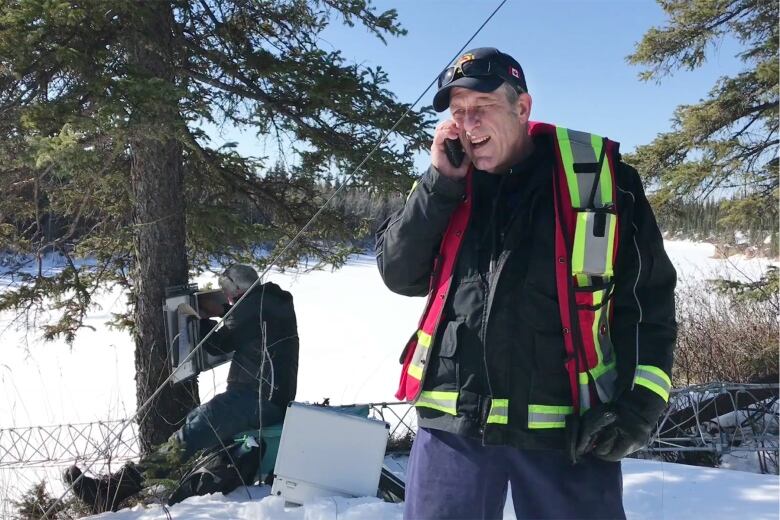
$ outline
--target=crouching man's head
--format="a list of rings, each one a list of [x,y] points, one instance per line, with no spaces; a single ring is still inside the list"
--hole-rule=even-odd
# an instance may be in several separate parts
[[[233,264],[226,269],[219,277],[218,282],[227,299],[230,304],[234,304],[255,282],[258,278],[258,273],[250,266],[243,264]]]

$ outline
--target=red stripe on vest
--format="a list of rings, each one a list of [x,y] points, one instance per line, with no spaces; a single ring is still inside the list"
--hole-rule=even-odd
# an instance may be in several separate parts
[[[553,192],[555,216],[555,267],[560,316],[563,328],[562,333],[567,357],[564,364],[568,374],[573,407],[578,410],[579,402],[579,393],[578,378],[579,368],[582,364],[575,354],[575,348],[574,335],[580,333],[572,324],[570,308],[571,295],[573,292],[571,270],[571,260],[570,241],[565,238],[573,235],[574,225],[574,213],[571,209],[572,205],[568,189],[561,189],[561,186],[566,186],[566,180],[560,148],[557,144],[557,137],[555,127],[544,123],[530,123],[531,129],[539,127],[544,129],[544,133],[552,135],[556,143],[554,147],[556,164],[553,176]]]
[[[434,264],[431,287],[425,309],[421,318],[418,328],[433,337],[438,326],[449,291],[455,266],[465,232],[471,215],[472,199],[472,189],[471,176],[473,167],[469,167],[466,178],[466,193],[464,198],[458,205],[451,218],[441,244],[439,254]],[[418,340],[417,332],[406,346],[402,373],[398,389],[394,397],[400,400],[416,400],[421,390],[421,381],[408,375],[408,368],[414,355]],[[430,348],[434,347],[432,340]]]

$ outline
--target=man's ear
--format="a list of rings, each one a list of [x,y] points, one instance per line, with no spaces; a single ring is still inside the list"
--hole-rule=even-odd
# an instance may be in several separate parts
[[[525,124],[529,121],[532,105],[532,99],[529,93],[521,93],[518,97],[515,103],[516,109],[518,116],[519,121],[521,124]]]

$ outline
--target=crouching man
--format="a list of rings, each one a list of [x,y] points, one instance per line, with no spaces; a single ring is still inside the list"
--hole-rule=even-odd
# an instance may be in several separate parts
[[[64,474],[64,479],[76,495],[96,513],[109,510],[115,511],[121,502],[143,489],[145,478],[161,478],[198,452],[231,441],[232,437],[240,432],[282,422],[288,404],[296,395],[299,348],[297,324],[292,295],[275,284],[268,282],[256,285],[221,325],[207,317],[201,319],[201,338],[214,328],[203,347],[212,354],[233,353],[226,390],[189,413],[183,426],[161,445],[137,464],[129,463],[117,472],[97,478],[85,477],[77,466],[70,467]],[[235,264],[226,269],[219,278],[219,284],[229,303],[224,310],[225,314],[251,287],[259,277],[251,266]],[[211,311],[210,315],[223,314]]]

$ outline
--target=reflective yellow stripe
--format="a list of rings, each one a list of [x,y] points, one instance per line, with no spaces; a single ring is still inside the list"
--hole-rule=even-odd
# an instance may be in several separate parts
[[[590,408],[590,397],[589,378],[587,372],[579,372],[578,375],[579,390],[580,404],[580,414],[582,414]]]
[[[566,184],[574,216],[574,233],[571,244],[570,268],[576,287],[585,288],[594,286],[594,278],[598,277],[600,283],[609,281],[614,275],[613,256],[615,252],[617,231],[617,216],[614,212],[614,171],[606,154],[608,142],[605,138],[585,132],[556,127],[556,137]],[[588,306],[592,309],[590,313],[581,308],[571,321],[578,322],[582,339],[592,338],[595,352],[588,352],[588,360],[593,361],[594,353],[596,366],[589,370],[591,380],[589,384],[587,374],[579,374],[579,405],[581,413],[590,406],[590,391],[595,390],[602,403],[613,400],[617,373],[615,369],[615,354],[609,336],[610,295],[604,290],[593,292],[587,300]],[[540,422],[533,427],[561,427],[565,418],[557,421],[547,418],[543,421],[540,413]],[[593,320],[591,329],[586,328],[584,316],[592,313]],[[534,416],[529,407],[529,426],[534,423]],[[542,426],[541,422],[551,425],[557,426]]]
[[[421,329],[417,331],[418,343],[419,344],[424,347],[428,348],[430,346],[432,338],[429,334],[426,333]]]
[[[575,274],[574,276],[577,283],[576,284],[577,287],[588,287],[593,285],[592,281],[590,276],[583,274]]]
[[[568,406],[540,405],[528,404],[528,429],[543,429],[564,428],[566,416],[573,413],[573,406]]]
[[[614,400],[617,380],[617,374],[615,360],[607,364],[598,365],[589,371],[593,379],[595,388],[601,402],[610,402]]]
[[[645,387],[658,395],[666,402],[668,402],[671,385],[671,381],[668,375],[662,369],[648,365],[638,365],[635,374],[634,383]]]
[[[445,391],[422,391],[418,399],[415,403],[415,406],[428,408],[440,411],[452,415],[456,415],[456,406],[458,394],[457,392]]]
[[[668,386],[671,390],[671,380],[669,376],[661,369],[657,367],[649,365],[638,365],[637,368],[638,371],[646,371],[651,373],[662,379],[666,386]]]
[[[580,207],[580,195],[576,175],[573,170],[574,160],[571,148],[571,144],[569,140],[568,129],[559,127],[556,127],[556,132],[563,165],[568,187],[570,197],[573,207]]]
[[[408,201],[412,194],[418,186],[419,184],[419,180],[415,180],[407,196],[406,200],[408,203]]]
[[[612,202],[612,177],[609,165],[609,161],[607,157],[605,157],[600,174],[599,189],[600,187],[602,205],[606,205]],[[600,157],[604,140],[601,136],[591,134],[591,144],[594,150],[596,157]]]
[[[611,279],[614,275],[613,255],[614,253],[615,238],[617,218],[608,218],[608,221],[606,263],[604,276]],[[611,176],[609,176],[609,177],[611,181]]]
[[[585,241],[587,233],[587,226],[589,213],[585,212],[578,212],[576,215],[576,219],[574,241],[572,252],[572,273],[576,275],[583,272],[585,267],[586,247]]]
[[[489,415],[487,419],[487,423],[502,424],[508,424],[508,413],[509,399],[491,399],[491,407]]]
[[[612,253],[614,249],[614,239],[617,219],[612,213],[599,213],[584,210],[576,212],[574,241],[572,251],[572,275],[576,277],[587,275],[611,278],[614,274],[613,270]],[[600,214],[605,220],[604,235],[596,235],[595,223]],[[584,286],[584,279],[578,278],[578,286]]]
[[[587,286],[587,280],[583,279],[582,275],[595,275],[609,278],[614,275],[612,258],[616,226],[616,216],[609,213],[601,215],[605,220],[605,231],[603,236],[594,236],[594,229],[596,214],[589,210],[609,207],[614,204],[613,195],[613,175],[608,158],[601,155],[606,145],[604,138],[596,135],[557,127],[556,131],[559,149],[572,207],[576,210],[574,239],[571,262],[572,274],[577,280],[579,286]],[[575,172],[575,163],[597,162],[602,159],[600,171]],[[597,186],[593,201],[589,199],[593,186]]]
[[[410,363],[407,369],[407,373],[413,377],[418,380],[422,380],[423,371],[422,366],[417,365],[413,364]]]
[[[614,361],[608,364],[600,364],[593,368],[589,370],[590,373],[595,380],[601,377],[606,373],[615,370],[615,363]]]
[[[417,331],[417,343],[413,357],[407,369],[407,373],[414,378],[418,380],[422,380],[424,370],[424,366],[427,360],[429,354],[428,350],[432,340],[431,336],[421,329]]]

